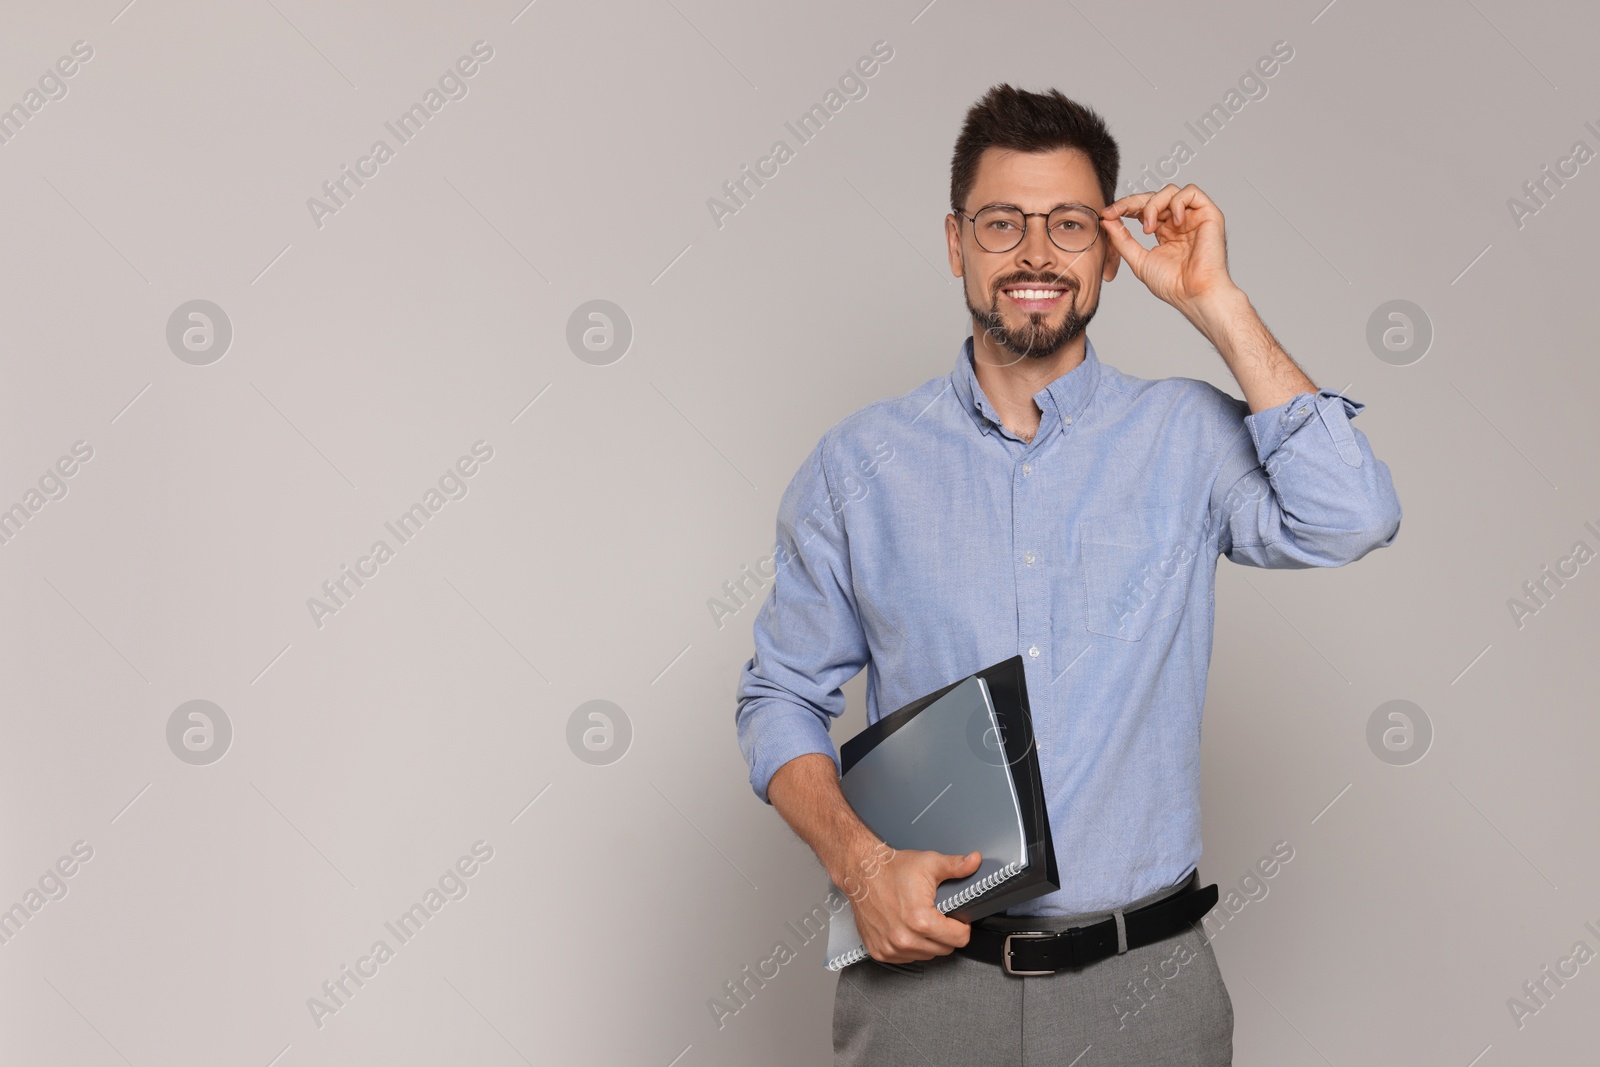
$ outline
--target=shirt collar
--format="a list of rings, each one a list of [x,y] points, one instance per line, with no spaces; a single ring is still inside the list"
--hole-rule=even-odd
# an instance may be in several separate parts
[[[1099,382],[1102,367],[1092,342],[1086,335],[1084,360],[1076,367],[1055,379],[1034,395],[1034,399],[1047,417],[1053,408],[1061,420],[1064,428],[1077,418],[1088,405]],[[977,380],[973,363],[973,338],[968,336],[958,356],[952,379],[953,388],[962,405],[982,433],[987,434],[1001,421]]]

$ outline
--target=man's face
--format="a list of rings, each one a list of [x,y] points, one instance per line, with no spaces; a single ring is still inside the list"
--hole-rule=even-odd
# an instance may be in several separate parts
[[[951,269],[963,279],[964,297],[982,342],[986,334],[990,345],[1021,358],[1047,359],[1082,335],[1097,309],[1101,282],[1113,279],[1119,260],[1101,229],[1087,251],[1065,253],[1049,239],[1043,217],[1029,217],[1025,236],[1014,249],[1000,254],[987,251],[976,242],[971,221],[952,214],[945,220]],[[1010,204],[1026,212],[1048,212],[1063,203],[1084,204],[1098,212],[1106,206],[1088,156],[1072,148],[1031,154],[990,147],[981,156],[976,180],[964,208],[969,217],[990,204]],[[1060,294],[1045,302],[1009,295],[1007,291],[1029,288],[1060,290]]]

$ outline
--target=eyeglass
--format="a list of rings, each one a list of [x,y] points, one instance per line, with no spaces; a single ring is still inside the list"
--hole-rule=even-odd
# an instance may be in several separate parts
[[[980,247],[989,252],[1000,253],[1011,251],[1020,243],[1025,232],[1027,219],[1036,216],[1047,218],[1046,231],[1052,242],[1064,252],[1075,253],[1085,251],[1095,243],[1100,233],[1099,215],[1090,208],[1079,206],[1061,206],[1047,214],[1042,212],[1026,213],[1011,207],[989,206],[972,216],[958,210],[958,214],[972,223],[975,237]]]

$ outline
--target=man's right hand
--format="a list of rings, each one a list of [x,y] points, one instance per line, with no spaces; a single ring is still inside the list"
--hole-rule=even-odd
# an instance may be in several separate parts
[[[878,868],[869,878],[848,880],[851,884],[841,886],[850,898],[856,927],[871,958],[888,963],[905,963],[947,955],[969,942],[971,925],[942,914],[934,905],[938,885],[943,881],[972,875],[980,867],[981,857],[977,851],[963,856],[923,850],[895,850],[891,859],[874,865]]]
[[[947,955],[970,941],[970,925],[942,914],[933,906],[940,882],[975,874],[982,860],[978,852],[960,856],[925,850],[893,850],[855,815],[842,793],[834,757],[821,753],[806,753],[783,764],[769,781],[768,797],[784,819],[812,849],[833,881],[851,901],[856,927],[870,956],[884,963],[904,963]]]

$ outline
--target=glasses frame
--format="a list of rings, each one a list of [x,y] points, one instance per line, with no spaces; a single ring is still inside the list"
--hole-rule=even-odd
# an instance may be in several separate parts
[[[1011,246],[998,252],[985,247],[977,236],[976,221],[976,213],[971,215],[958,209],[954,212],[971,223],[975,241],[981,249],[992,254],[1005,254],[1013,251],[1022,244],[1026,237],[1028,220],[1033,217],[1041,217],[1045,219],[1046,234],[1051,243],[1065,254],[1078,255],[1085,253],[1094,247],[1101,235],[1098,213],[1089,205],[1062,205],[1049,212],[1021,212],[1003,205],[991,205],[980,209],[980,213],[993,207],[1013,211],[1022,216],[1023,222],[1017,241]],[[1073,250],[1065,248],[1055,239],[1048,226],[1048,220],[1055,210],[1080,209],[1096,216],[1096,225],[1094,229],[1094,238],[1082,249]]]

